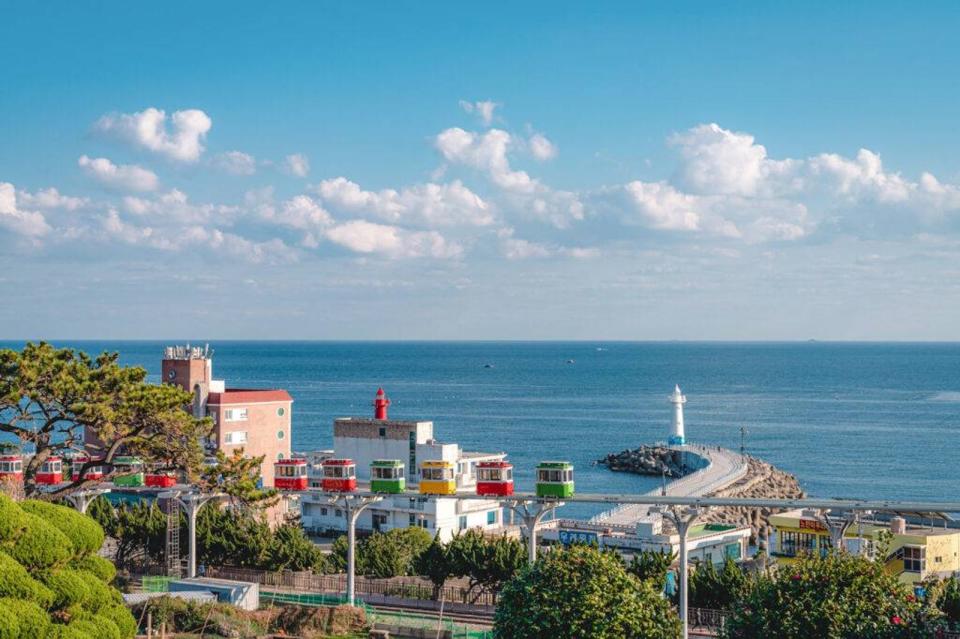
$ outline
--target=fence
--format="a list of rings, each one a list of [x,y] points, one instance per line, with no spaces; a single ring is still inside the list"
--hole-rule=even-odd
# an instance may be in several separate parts
[[[718,610],[699,608],[690,608],[688,611],[688,622],[690,627],[696,629],[712,630],[718,632],[724,628],[728,612]]]
[[[347,586],[346,575],[322,575],[309,572],[293,572],[289,571],[275,572],[229,567],[207,567],[205,576],[219,578],[255,582],[263,586],[270,586],[295,591],[317,593],[345,593]],[[355,583],[355,593],[359,596],[368,595],[429,600],[434,599],[434,587],[428,582],[411,578],[375,579],[357,577]],[[445,586],[439,594],[439,598],[449,603],[469,604],[479,606],[496,606],[496,597],[490,593],[470,592],[468,588]]]

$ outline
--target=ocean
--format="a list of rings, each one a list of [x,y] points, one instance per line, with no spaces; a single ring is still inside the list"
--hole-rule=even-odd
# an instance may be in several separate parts
[[[672,418],[667,396],[678,383],[688,400],[685,406],[686,436],[692,442],[740,448],[742,426],[746,451],[795,474],[811,496],[938,500],[955,499],[960,480],[960,344],[916,343],[458,342],[266,342],[209,341],[214,351],[214,378],[226,380],[228,387],[286,388],[293,396],[293,450],[332,448],[332,421],[337,416],[372,415],[371,403],[378,386],[383,386],[391,400],[390,417],[433,420],[437,439],[459,443],[465,450],[506,451],[514,464],[518,489],[532,489],[534,464],[543,459],[567,459],[574,463],[579,492],[636,493],[655,489],[660,480],[606,471],[592,462],[608,453],[665,440]],[[63,342],[54,343],[91,352],[118,351],[124,364],[144,366],[158,383],[163,342]],[[565,516],[585,516],[597,511],[594,507],[567,507]],[[4,342],[2,347],[19,348],[22,343]]]

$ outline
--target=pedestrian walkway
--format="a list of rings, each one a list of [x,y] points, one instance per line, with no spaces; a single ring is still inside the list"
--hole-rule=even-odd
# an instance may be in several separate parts
[[[746,457],[728,449],[691,444],[674,448],[701,457],[706,461],[706,466],[686,476],[667,483],[665,488],[666,495],[685,497],[705,496],[722,489],[743,478],[748,471],[748,463]],[[599,514],[590,519],[591,523],[619,526],[632,526],[656,516],[650,512],[651,506],[640,504],[625,504]],[[659,495],[665,490],[660,488],[647,493],[651,495]]]

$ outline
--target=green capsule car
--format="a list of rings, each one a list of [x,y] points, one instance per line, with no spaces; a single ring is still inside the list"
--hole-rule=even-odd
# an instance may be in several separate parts
[[[537,465],[536,486],[536,496],[543,497],[563,498],[574,496],[573,464],[566,461],[544,461]]]
[[[371,463],[370,470],[371,479],[370,488],[371,492],[394,494],[404,493],[406,488],[404,472],[405,468],[403,462],[398,460],[375,460]]]

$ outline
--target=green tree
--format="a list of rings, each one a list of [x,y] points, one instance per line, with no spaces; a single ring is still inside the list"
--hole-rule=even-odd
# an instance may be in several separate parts
[[[200,484],[202,491],[225,494],[234,508],[259,509],[275,505],[280,497],[279,492],[272,488],[261,487],[261,469],[265,456],[253,457],[245,457],[243,447],[233,450],[229,456],[217,449],[215,456],[216,464],[205,466],[201,474]]]
[[[588,637],[596,639],[675,639],[680,636],[680,622],[668,602],[647,582],[643,582],[630,575],[619,558],[588,546],[573,546],[567,549],[555,549],[539,557],[534,566],[523,569],[518,576],[506,584],[501,592],[495,616],[494,635],[499,639],[578,639]]]
[[[273,542],[269,551],[270,570],[291,570],[295,571],[310,570],[319,573],[331,572],[324,552],[308,538],[300,526],[293,523],[284,523],[273,532]]]
[[[691,607],[725,610],[732,608],[741,596],[747,582],[747,578],[737,563],[728,557],[719,572],[712,562],[701,562],[690,576],[688,588],[688,602]]]
[[[443,587],[448,579],[456,574],[457,566],[448,546],[441,541],[438,533],[428,547],[414,560],[414,571],[419,575],[428,579],[433,586],[433,599],[438,600]]]
[[[201,439],[211,432],[212,422],[208,419],[195,419],[182,408],[192,400],[190,394],[175,386],[148,384],[144,368],[120,366],[118,353],[102,354],[94,359],[83,353],[42,343],[28,343],[21,351],[0,349],[0,432],[16,436],[21,448],[31,448],[36,452],[24,466],[24,486],[27,496],[45,496],[34,479],[37,471],[50,456],[61,456],[83,448],[83,430],[95,431],[101,443],[90,451],[92,457],[100,457],[103,461],[90,461],[84,468],[96,465],[104,466],[109,476],[113,471],[113,458],[119,454],[140,455],[148,464],[184,471],[189,477],[197,474],[203,459]],[[54,495],[62,495],[83,488],[90,480],[79,479],[56,489]]]
[[[415,560],[430,546],[432,539],[426,531],[418,527],[395,529],[383,533],[375,532],[358,544],[358,552],[357,571],[372,577],[385,578],[415,574]]]
[[[498,593],[506,582],[513,578],[527,562],[527,555],[523,544],[518,540],[500,536],[492,539],[488,538],[479,530],[472,529],[454,537],[449,546],[455,576],[469,578],[469,592],[473,594],[474,600],[484,593]]]
[[[833,553],[825,557],[807,555],[800,558],[793,564],[781,567],[774,576],[761,576],[749,586],[730,612],[723,636],[728,639],[758,639],[772,637],[780,639],[809,639],[813,637],[835,639],[918,639],[935,636],[941,621],[939,611],[924,605],[894,576],[886,573],[882,564],[844,553]]]
[[[668,572],[676,557],[675,553],[667,553],[659,551],[643,551],[634,555],[627,567],[627,571],[642,581],[648,581],[656,591],[663,592],[666,586]]]

